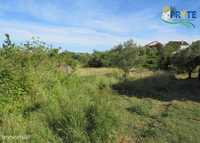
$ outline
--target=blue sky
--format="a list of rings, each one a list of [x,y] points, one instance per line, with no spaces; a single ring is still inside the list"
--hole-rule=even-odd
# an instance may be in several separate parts
[[[185,40],[190,42],[194,40],[200,39],[200,15],[194,22],[197,28],[189,28],[179,25],[170,25],[163,22],[160,20],[162,8],[167,5],[171,5],[175,6],[179,9],[196,10],[200,14],[200,3],[196,0],[120,0],[0,0],[1,3],[0,8],[0,40],[2,43],[4,33],[9,33],[16,43],[20,43],[31,39],[32,36],[38,36],[42,40],[56,47],[62,46],[61,47],[66,50],[78,52],[91,52],[93,49],[103,51],[111,48],[121,42],[132,39],[138,44],[142,45],[155,40],[166,42],[172,40]]]

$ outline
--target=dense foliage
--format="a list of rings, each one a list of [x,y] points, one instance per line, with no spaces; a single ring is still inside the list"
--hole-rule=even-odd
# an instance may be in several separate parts
[[[101,92],[101,84],[104,87],[108,86],[108,83],[103,83],[94,77],[89,78],[79,77],[74,74],[75,68],[79,62],[79,60],[74,53],[66,52],[59,52],[59,49],[48,48],[46,44],[38,40],[34,40],[23,45],[16,45],[11,42],[9,35],[6,35],[6,39],[0,51],[0,142],[26,142],[28,138],[32,142],[36,142],[83,143],[101,143],[113,140],[114,143],[118,129],[119,119],[117,118],[117,114],[113,113],[113,105],[107,102],[108,97]]]
[[[139,68],[147,68],[153,70],[174,70],[174,69],[179,72],[188,72],[189,74],[189,78],[191,78],[191,75],[195,68],[199,65],[200,65],[199,58],[200,57],[199,50],[200,50],[199,41],[194,42],[185,49],[181,49],[181,44],[178,42],[174,42],[172,41],[161,47],[156,47],[152,48],[145,46],[146,47],[138,46],[131,40],[128,41],[123,43],[116,46],[112,49],[108,51],[102,52],[98,52],[96,51],[91,55],[87,64],[90,67],[116,67],[121,68],[124,72],[126,77],[129,72],[134,69]]]
[[[120,44],[111,49],[111,50],[103,52],[99,52],[95,51],[89,61],[88,64],[89,67],[115,67],[120,68],[124,71],[124,75],[125,79],[126,77],[132,68],[133,71],[133,69],[142,67],[146,68],[155,69],[159,68],[160,54],[160,49],[153,48],[149,48],[138,46],[131,40],[127,41],[122,44]]]
[[[173,55],[172,60],[172,64],[176,69],[177,70],[180,72],[187,72],[188,74],[189,79],[193,78],[192,77],[192,73],[200,64],[200,41],[196,41],[192,43],[188,48],[181,50],[178,51]],[[200,77],[200,68],[199,70],[199,79]]]

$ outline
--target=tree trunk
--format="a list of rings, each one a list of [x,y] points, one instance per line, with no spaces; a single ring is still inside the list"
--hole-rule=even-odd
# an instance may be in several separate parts
[[[200,81],[200,69],[199,67],[198,74],[198,78]]]
[[[188,74],[188,79],[192,79],[192,71],[189,71]]]
[[[129,73],[129,71],[124,71],[123,77],[124,79],[122,80],[127,81]]]

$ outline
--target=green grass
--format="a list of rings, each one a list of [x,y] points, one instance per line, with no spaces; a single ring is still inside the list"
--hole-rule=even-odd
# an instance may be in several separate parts
[[[7,97],[7,101],[0,106],[4,107],[0,109],[0,140],[3,142],[47,142],[45,141],[52,142],[83,143],[95,142],[97,143],[108,142],[115,142],[117,134],[120,133],[118,113],[115,113],[115,108],[112,103],[108,94],[110,86],[115,79],[106,79],[105,77],[99,78],[95,76],[86,77],[74,75],[69,75],[58,72],[50,72],[43,69],[42,70],[44,76],[40,75],[41,71],[32,72],[26,79],[25,82],[31,87],[24,96],[19,97],[12,93],[12,98]],[[29,137],[25,139],[18,138],[22,136]]]
[[[79,69],[71,75],[67,75],[61,72],[53,71],[49,72],[49,70],[42,67],[35,71],[31,71],[26,77],[26,85],[31,88],[20,96],[12,89],[14,97],[7,97],[1,96],[0,121],[0,142],[13,143],[29,142],[34,143],[42,142],[63,143],[131,143],[198,143],[200,139],[200,92],[199,81],[195,80],[176,80],[169,74],[154,72],[145,70],[137,71],[131,74],[128,81],[121,82],[120,78],[122,74],[118,69]],[[27,139],[19,139],[4,138],[7,136],[24,136],[27,135]]]

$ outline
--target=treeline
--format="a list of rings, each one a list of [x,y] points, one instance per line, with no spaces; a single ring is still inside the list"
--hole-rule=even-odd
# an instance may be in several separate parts
[[[139,68],[147,68],[153,70],[158,70],[175,71],[179,73],[188,73],[188,77],[191,78],[194,71],[197,70],[200,63],[200,41],[195,41],[191,44],[186,46],[183,49],[180,42],[175,41],[171,41],[164,45],[161,44],[157,47],[139,46],[135,44],[133,40],[130,40],[123,43],[115,46],[111,49],[103,52],[95,51],[91,54],[87,53],[75,53],[67,51],[60,52],[60,48],[49,48],[45,43],[35,39],[24,44],[19,46],[12,43],[8,34],[6,34],[6,39],[0,51],[2,58],[12,59],[17,57],[16,54],[20,55],[16,61],[20,59],[22,63],[31,57],[30,61],[35,63],[28,65],[33,65],[37,66],[41,59],[51,60],[53,65],[54,62],[55,69],[64,68],[62,69],[74,71],[78,67],[114,67],[121,68],[124,72],[126,77],[130,71]],[[200,70],[199,72],[199,79],[200,77]]]
[[[103,52],[94,51],[94,52],[90,57],[86,65],[90,67],[116,67],[120,68],[124,70],[125,74],[128,74],[132,69],[137,68],[148,68],[152,70],[165,70],[169,71],[171,70],[176,71],[180,73],[187,72],[190,79],[192,74],[192,73],[200,64],[200,41],[196,41],[194,42],[190,45],[188,45],[183,48],[180,42],[171,41],[164,45],[160,45],[157,47],[139,46],[135,44],[132,40],[130,40],[116,46],[110,50]]]

